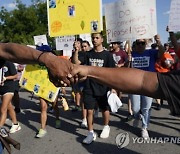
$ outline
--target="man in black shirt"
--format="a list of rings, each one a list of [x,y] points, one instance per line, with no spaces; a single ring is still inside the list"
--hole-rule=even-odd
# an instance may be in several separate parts
[[[104,120],[104,127],[102,132],[100,136],[102,138],[108,138],[109,136],[110,131],[109,122],[109,106],[107,100],[107,92],[110,88],[102,84],[97,83],[95,80],[87,78],[84,88],[83,92],[83,96],[84,106],[87,111],[88,130],[89,130],[87,137],[83,140],[83,143],[88,144],[90,144],[92,141],[96,139],[96,135],[93,130],[93,113],[95,106],[97,102],[99,107],[102,111],[102,112]],[[103,37],[101,33],[95,33],[93,34],[92,35],[92,42],[94,47],[93,49],[89,51],[84,53],[84,58],[78,59],[78,54],[75,53],[76,57],[74,57],[74,62],[75,60],[77,64],[81,64],[85,65],[103,67],[115,67],[115,63],[112,56],[110,52],[105,50],[104,49],[102,45],[103,41]]]

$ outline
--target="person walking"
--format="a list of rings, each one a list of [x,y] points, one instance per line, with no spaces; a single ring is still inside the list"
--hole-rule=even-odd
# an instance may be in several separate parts
[[[96,134],[93,129],[93,114],[96,102],[97,103],[98,103],[99,108],[103,111],[102,112],[104,120],[104,126],[102,131],[100,135],[101,138],[108,138],[109,136],[110,131],[109,122],[109,115],[110,117],[109,110],[109,106],[107,100],[107,93],[110,88],[104,85],[98,83],[94,80],[90,79],[85,80],[85,84],[83,92],[83,100],[85,109],[87,109],[87,114],[88,130],[88,134],[86,138],[83,141],[84,144],[91,144],[95,139],[96,141]],[[115,67],[115,63],[111,54],[109,51],[104,50],[102,43],[103,43],[103,37],[102,33],[93,33],[92,36],[93,49],[87,52],[85,52],[84,56],[85,57],[81,59],[81,62],[78,58],[78,54],[75,54],[74,61],[78,64],[93,66],[104,67]]]

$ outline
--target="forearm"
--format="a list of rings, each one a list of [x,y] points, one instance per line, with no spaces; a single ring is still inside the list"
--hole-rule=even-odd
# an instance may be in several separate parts
[[[6,80],[10,80],[17,79],[18,75],[17,74],[15,75],[5,77]]]
[[[81,63],[78,58],[78,51],[75,51],[73,57],[72,58],[72,62],[75,64],[81,64]]]
[[[28,46],[12,43],[0,43],[0,58],[3,59],[14,62],[18,63],[22,63],[29,64],[38,63],[37,59],[41,52],[29,47],[26,47]]]
[[[108,85],[108,86],[119,90],[123,92],[136,94],[140,94],[149,96],[153,97],[157,97],[157,94],[156,94],[158,82],[156,73],[148,72],[137,69],[129,68],[103,68],[93,67],[89,67],[88,70],[88,77],[89,77],[96,80],[101,83],[104,84]]]

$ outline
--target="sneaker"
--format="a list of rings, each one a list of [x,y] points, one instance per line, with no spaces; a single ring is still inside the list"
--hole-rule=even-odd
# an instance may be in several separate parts
[[[83,119],[81,125],[82,128],[87,128],[87,120],[85,119]]]
[[[16,124],[12,124],[12,126],[10,130],[10,133],[14,133],[20,130],[21,130],[21,126],[18,124],[20,123]]]
[[[37,135],[36,134],[36,138],[40,138],[44,137],[47,133],[47,131],[43,129],[40,129]]]
[[[139,119],[134,119],[133,123],[133,127],[136,127],[136,129],[139,125]]]
[[[96,140],[96,133],[92,132],[88,132],[88,135],[87,136],[83,141],[84,144],[90,144],[94,141]]]
[[[61,127],[61,121],[60,120],[56,120],[55,124],[55,128],[58,129]]]
[[[108,138],[109,136],[110,131],[110,127],[107,125],[106,127],[105,125],[100,135],[100,138]]]
[[[149,139],[149,135],[147,129],[142,129],[141,132],[141,136],[144,138],[142,139],[148,140]]]

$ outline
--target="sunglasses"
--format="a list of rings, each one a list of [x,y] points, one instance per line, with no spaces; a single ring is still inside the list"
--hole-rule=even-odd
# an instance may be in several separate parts
[[[136,45],[145,45],[145,42],[136,42]]]

